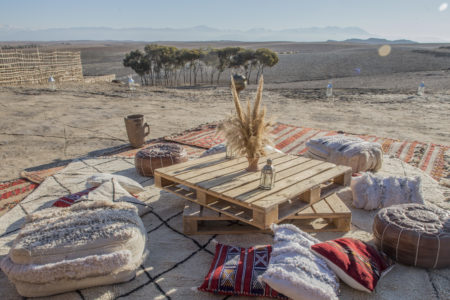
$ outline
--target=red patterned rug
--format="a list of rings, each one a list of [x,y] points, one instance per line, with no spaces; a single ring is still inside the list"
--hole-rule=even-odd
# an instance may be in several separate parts
[[[402,141],[394,139],[378,137],[373,135],[358,135],[347,133],[343,133],[350,136],[357,136],[365,140],[380,143],[385,154],[398,158],[424,171],[438,181],[450,175],[450,164],[448,157],[446,161],[445,153],[450,147],[431,143]],[[306,143],[310,138],[334,135],[344,132],[333,131],[302,127],[285,124],[281,123],[277,123],[272,131],[275,147],[286,153],[295,154],[303,154],[306,150]],[[216,132],[217,124],[205,124],[177,135],[165,137],[166,140],[188,145],[200,147],[207,149],[223,142],[225,138]]]
[[[18,203],[26,196],[34,190],[39,184],[31,183],[25,179],[16,179],[14,180],[0,183],[0,216],[7,212],[7,211],[13,207]]]

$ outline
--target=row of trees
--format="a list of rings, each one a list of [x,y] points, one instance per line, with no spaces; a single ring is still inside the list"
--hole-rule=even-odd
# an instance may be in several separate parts
[[[255,50],[238,47],[229,47],[217,49],[213,48],[199,49],[181,49],[171,46],[165,46],[154,44],[150,44],[145,47],[143,52],[139,50],[132,51],[126,55],[123,61],[123,66],[132,68],[139,76],[143,85],[166,85],[174,86],[182,83],[184,84],[195,85],[208,82],[212,84],[216,81],[218,85],[222,73],[229,69],[235,73],[243,73],[250,83],[252,71],[256,71],[255,81],[256,83],[266,67],[271,67],[277,64],[279,59],[276,53],[271,50],[266,48],[262,48]]]

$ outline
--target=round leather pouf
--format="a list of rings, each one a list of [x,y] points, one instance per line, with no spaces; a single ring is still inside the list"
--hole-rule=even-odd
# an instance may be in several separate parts
[[[433,206],[428,206],[420,204],[400,204],[381,209],[376,216],[373,225],[373,231],[377,247],[393,259],[403,264],[408,265],[427,268],[441,268],[450,267],[450,214],[446,211]]]
[[[175,164],[187,161],[188,160],[187,153],[184,148],[180,145],[171,143],[158,143],[142,150],[138,152],[135,156],[135,167],[138,173],[143,176],[153,176],[154,170],[158,168],[165,167]]]

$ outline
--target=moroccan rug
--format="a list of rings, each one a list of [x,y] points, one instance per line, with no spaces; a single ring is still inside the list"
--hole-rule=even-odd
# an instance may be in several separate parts
[[[38,185],[34,183],[30,183],[30,182],[24,179],[16,179],[11,181],[0,183],[0,216],[7,212],[7,211],[13,207],[36,188]]]
[[[47,178],[66,167],[71,160],[64,162],[59,162],[55,164],[50,164],[32,168],[22,171],[20,174],[22,178],[16,179],[11,181],[0,183],[0,216],[12,208],[30,193],[41,183]],[[143,148],[135,149],[128,144],[111,148],[98,150],[88,155],[96,157],[103,156],[132,157]],[[186,149],[189,158],[197,157],[204,152],[203,148],[188,146],[183,147]],[[165,141],[162,139],[157,139],[155,140],[147,141],[144,147],[160,142]]]
[[[351,136],[357,136],[367,141],[376,142],[381,143],[384,154],[400,159],[407,163],[424,171],[438,181],[450,175],[450,153],[446,154],[450,150],[450,146],[441,145],[430,143],[402,141],[388,138],[383,138],[372,135],[357,135],[348,133],[295,126],[281,123],[277,123],[272,131],[273,140],[276,148],[286,153],[293,154],[302,154],[306,152],[306,142],[312,138],[334,135],[341,133]],[[188,130],[178,135],[165,137],[166,140],[173,141],[183,144],[200,147],[207,149],[211,147],[224,142],[224,138],[216,132],[217,124],[204,124],[194,129]]]
[[[60,162],[55,165],[53,164],[43,165],[43,166],[31,168],[24,170],[20,173],[21,177],[27,179],[32,182],[39,184],[45,180],[48,177],[54,174],[58,171],[64,168],[71,160],[62,163]],[[159,142],[166,142],[165,140],[160,138],[161,139],[154,139],[147,141],[143,147],[137,149],[132,147],[128,144],[118,146],[105,149],[101,149],[90,153],[86,156],[93,157],[110,156],[129,157],[133,157],[137,152],[146,147]],[[184,146],[189,156],[196,156],[202,153],[205,149],[192,146]]]
[[[184,299],[252,299],[247,297],[222,296],[197,291],[209,269],[213,256],[215,241],[235,246],[246,247],[274,243],[271,234],[228,235],[204,235],[188,236],[182,233],[182,214],[185,200],[154,187],[153,178],[142,177],[135,171],[133,158],[123,157],[103,157],[101,158],[83,158],[70,163],[66,168],[48,177],[36,190],[10,211],[0,218],[0,259],[7,254],[12,243],[23,223],[26,215],[51,206],[56,199],[62,196],[84,190],[86,178],[96,172],[107,172],[123,175],[138,181],[145,187],[145,191],[137,195],[141,200],[152,206],[152,210],[141,216],[147,232],[149,255],[145,262],[140,266],[134,279],[126,283],[89,288],[55,296],[49,299]],[[341,282],[340,299],[448,299],[450,294],[450,269],[430,270],[397,265],[379,283],[375,292],[371,294],[359,292]],[[442,186],[425,173],[397,159],[386,158],[380,173],[384,175],[422,176],[425,199],[429,202],[449,210],[450,206],[442,194]],[[352,237],[370,242],[372,238],[372,222],[376,211],[366,211],[352,208],[352,230],[346,233],[324,233],[312,234],[321,241],[342,237]],[[2,299],[22,299],[4,274],[0,271],[0,293]],[[351,203],[351,191],[347,187],[338,194],[349,207]]]

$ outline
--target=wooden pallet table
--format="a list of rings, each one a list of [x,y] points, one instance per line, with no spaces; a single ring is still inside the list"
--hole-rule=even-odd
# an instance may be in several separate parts
[[[338,231],[345,232],[350,230],[351,222],[351,212],[348,208],[335,193],[313,204],[306,209],[299,212],[294,215],[287,218],[282,223],[294,224],[304,231],[309,232],[319,232],[326,231],[331,232]],[[183,232],[188,235],[203,234],[244,234],[253,233],[270,232],[272,231],[258,228],[236,220],[231,217],[212,210],[190,201],[186,201],[183,213]]]
[[[270,190],[259,189],[260,172],[245,172],[248,163],[245,157],[226,159],[224,153],[218,154],[155,170],[154,178],[156,186],[210,209],[261,229],[268,229],[272,223],[279,223],[324,198],[334,193],[337,189],[350,184],[352,168],[307,158],[277,153],[272,153],[265,157],[260,159],[260,167],[264,166],[267,158],[271,158],[276,169],[275,187]]]

